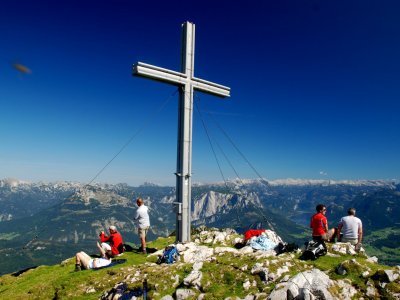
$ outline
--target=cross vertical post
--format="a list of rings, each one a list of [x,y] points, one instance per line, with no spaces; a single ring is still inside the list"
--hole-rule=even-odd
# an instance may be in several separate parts
[[[192,158],[192,128],[193,106],[193,91],[197,90],[217,96],[222,97],[230,97],[230,88],[200,79],[194,77],[194,55],[195,33],[195,25],[190,22],[185,22],[182,26],[182,65],[181,72],[177,72],[147,64],[139,62],[133,65],[133,75],[140,76],[172,84],[179,87],[178,137],[177,152],[176,192],[177,204],[176,217],[176,240],[180,242],[189,242],[191,238],[191,192]]]
[[[191,225],[190,219],[191,207],[191,173],[192,133],[193,101],[193,88],[191,82],[187,81],[184,87],[179,89],[179,104],[178,133],[176,187],[177,200],[182,206],[182,213],[176,215],[176,236],[178,241],[190,241]],[[194,34],[195,26],[191,23],[187,23],[182,29],[181,72],[187,75],[188,79],[193,77],[194,55]]]

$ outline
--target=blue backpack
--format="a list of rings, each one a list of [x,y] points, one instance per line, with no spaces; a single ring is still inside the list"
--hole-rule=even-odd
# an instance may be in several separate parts
[[[172,245],[171,246],[167,246],[164,250],[162,256],[159,257],[157,261],[157,264],[165,263],[167,264],[171,264],[176,262],[179,258],[179,252],[176,247],[177,246]]]

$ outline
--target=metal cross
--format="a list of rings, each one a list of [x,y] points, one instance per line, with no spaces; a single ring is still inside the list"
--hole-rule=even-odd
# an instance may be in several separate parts
[[[177,149],[176,194],[177,201],[176,218],[176,239],[180,242],[186,242],[190,241],[191,226],[191,181],[192,147],[192,127],[193,105],[193,91],[196,90],[221,97],[230,97],[230,88],[194,77],[194,55],[195,33],[195,25],[190,22],[185,22],[182,26],[182,67],[181,72],[174,71],[139,62],[133,65],[133,75],[145,77],[175,85],[180,87],[179,94],[178,144]]]

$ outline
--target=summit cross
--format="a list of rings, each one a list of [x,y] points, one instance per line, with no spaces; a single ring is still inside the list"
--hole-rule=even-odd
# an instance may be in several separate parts
[[[193,106],[193,92],[196,90],[220,97],[230,97],[230,88],[214,83],[194,77],[194,56],[195,34],[195,25],[190,22],[185,22],[182,26],[182,31],[181,72],[174,71],[139,62],[133,65],[133,75],[143,77],[179,86],[178,129],[177,160],[176,185],[176,240],[180,242],[189,242],[191,238],[191,180],[192,158],[192,128]]]

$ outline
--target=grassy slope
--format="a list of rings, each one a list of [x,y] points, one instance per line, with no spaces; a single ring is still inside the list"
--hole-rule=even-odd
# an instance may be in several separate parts
[[[0,278],[0,299],[65,299],[73,297],[75,299],[99,299],[104,290],[109,289],[124,278],[118,275],[119,269],[128,266],[133,267],[143,264],[146,260],[146,256],[131,252],[126,252],[123,257],[128,263],[94,271],[90,270],[79,272],[74,272],[75,258],[68,259],[64,264],[49,266],[41,266],[35,269],[30,270],[17,277],[10,275],[5,275]],[[148,245],[151,247],[162,248],[172,242],[171,238],[166,239],[160,239]],[[86,293],[88,286],[94,287],[96,291],[91,293]]]
[[[74,258],[62,264],[51,266],[42,266],[28,271],[17,277],[7,275],[0,277],[0,299],[7,299],[99,299],[103,292],[109,290],[117,283],[121,281],[128,281],[128,288],[133,289],[142,286],[143,275],[146,274],[149,284],[149,298],[158,299],[165,295],[172,295],[177,287],[183,287],[182,281],[192,270],[191,264],[182,263],[170,265],[143,264],[147,262],[155,262],[156,256],[146,256],[133,252],[126,252],[123,257],[128,261],[124,264],[95,271],[89,270],[74,273]],[[222,299],[229,296],[234,296],[244,297],[250,293],[254,294],[262,292],[267,295],[274,289],[275,283],[266,284],[260,281],[259,276],[251,274],[250,270],[255,263],[269,261],[269,272],[274,272],[288,262],[291,264],[289,275],[293,276],[300,271],[316,267],[328,273],[332,279],[348,279],[359,291],[359,297],[366,292],[366,280],[360,277],[360,273],[368,267],[373,275],[379,269],[384,269],[389,267],[370,263],[360,256],[355,258],[363,267],[348,268],[348,275],[339,276],[333,271],[340,263],[354,257],[346,256],[324,256],[315,261],[302,261],[298,260],[299,253],[292,259],[288,253],[278,257],[255,259],[251,256],[243,256],[239,258],[232,254],[227,253],[216,256],[216,260],[212,262],[205,262],[202,269],[203,275],[202,284],[206,299]],[[149,243],[149,247],[160,249],[173,242],[174,238],[161,238]],[[243,283],[247,280],[257,283],[246,291],[243,287]],[[395,284],[394,288],[399,290],[399,285]],[[134,281],[135,274],[139,274]],[[178,281],[176,275],[180,276]]]

